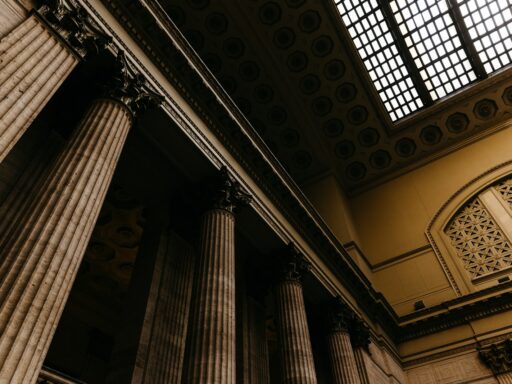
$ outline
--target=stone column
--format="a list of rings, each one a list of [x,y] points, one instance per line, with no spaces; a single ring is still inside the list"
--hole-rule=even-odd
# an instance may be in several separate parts
[[[361,384],[371,384],[369,378],[367,370],[364,355],[370,350],[368,349],[370,342],[370,333],[368,328],[361,319],[355,318],[352,322],[350,328],[349,328],[351,344],[353,349],[357,369]]]
[[[92,231],[128,132],[132,124],[133,114],[144,100],[149,101],[152,96],[143,91],[140,79],[130,75],[123,54],[118,57],[119,75],[113,83],[116,87],[111,88],[107,98],[98,99],[94,102],[36,190],[29,196],[23,212],[2,238],[0,245],[0,383],[35,383],[39,371],[57,325]]]
[[[136,364],[131,382],[133,384],[145,383],[154,384],[181,383],[182,372],[185,353],[185,344],[188,326],[190,302],[192,290],[194,258],[193,249],[187,242],[174,233],[168,230],[164,230],[160,237],[146,310],[144,317],[143,327],[136,358]]]
[[[310,265],[291,243],[281,258],[281,268],[275,288],[275,298],[277,314],[277,326],[281,364],[282,384],[316,384],[317,382],[312,349],[308,327],[302,288],[302,276],[310,270]]]
[[[88,18],[78,10],[72,10],[60,5],[42,7],[40,14],[33,14],[7,35],[0,40],[0,162],[3,160],[79,61],[87,52],[86,48],[100,50],[110,40],[89,24]],[[49,25],[54,25],[61,35],[50,30]]]
[[[212,205],[203,215],[201,220],[200,247],[200,252],[196,270],[196,281],[194,289],[190,344],[189,363],[186,380],[186,384],[234,384],[236,380],[235,323],[235,219],[233,211],[237,205],[249,203],[250,197],[241,191],[240,185],[229,176],[226,168],[222,168],[212,194]]]
[[[497,375],[497,379],[499,384],[512,384],[512,373],[508,372],[510,373],[506,373],[499,375]]]
[[[360,384],[360,382],[355,359],[350,339],[349,329],[349,325],[353,317],[352,313],[346,305],[340,298],[336,298],[330,309],[330,328],[328,331],[327,341],[333,381],[334,384],[343,384],[347,383],[356,384]]]
[[[243,338],[242,342],[243,348],[242,352],[243,356],[243,373],[242,384],[268,384],[270,379],[269,374],[269,359],[267,341],[266,337],[265,308],[258,300],[250,296],[246,296],[243,304],[242,335],[238,336]]]

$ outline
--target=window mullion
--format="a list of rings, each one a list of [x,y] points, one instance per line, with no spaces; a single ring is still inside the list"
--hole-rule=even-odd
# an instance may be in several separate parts
[[[378,3],[388,23],[391,32],[399,49],[401,55],[408,70],[412,80],[421,99],[425,106],[429,106],[433,104],[433,100],[429,92],[411,55],[399,28],[389,4],[388,0],[378,0]]]
[[[487,73],[474,45],[473,41],[470,36],[465,24],[461,13],[456,0],[447,0],[449,12],[450,16],[451,16],[458,34],[463,44],[463,47],[466,53],[476,75],[478,79],[484,79],[488,77]]]

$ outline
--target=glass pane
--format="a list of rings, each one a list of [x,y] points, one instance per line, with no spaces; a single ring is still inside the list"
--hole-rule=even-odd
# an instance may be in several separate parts
[[[399,54],[398,49],[384,16],[376,0],[336,0],[336,5],[373,82],[392,120],[395,121],[421,108],[423,104],[413,84],[408,70]]]
[[[452,19],[448,11],[448,6],[446,0],[390,0],[391,8],[407,46],[433,100],[439,99],[477,79],[465,52]]]
[[[476,49],[487,73],[489,74],[506,66],[512,62],[512,0],[458,0],[459,7],[470,36],[473,40]]]

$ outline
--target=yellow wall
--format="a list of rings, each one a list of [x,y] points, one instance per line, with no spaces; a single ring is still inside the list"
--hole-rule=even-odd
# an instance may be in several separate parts
[[[335,179],[329,176],[306,187],[306,193],[335,234],[342,243],[355,242],[372,267],[364,268],[363,258],[353,247],[349,250],[363,270],[369,269],[370,279],[400,315],[413,311],[413,304],[421,298],[428,307],[456,296],[425,234],[425,230],[435,214],[450,197],[465,184],[497,165],[512,160],[512,121],[506,128],[411,171],[349,199],[344,196]]]

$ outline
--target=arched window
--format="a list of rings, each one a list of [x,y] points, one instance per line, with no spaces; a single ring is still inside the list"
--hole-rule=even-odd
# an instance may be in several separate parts
[[[469,200],[465,204],[453,217],[443,231],[449,238],[458,258],[472,281],[489,276],[508,269],[512,267],[512,177],[507,177],[481,191]]]

